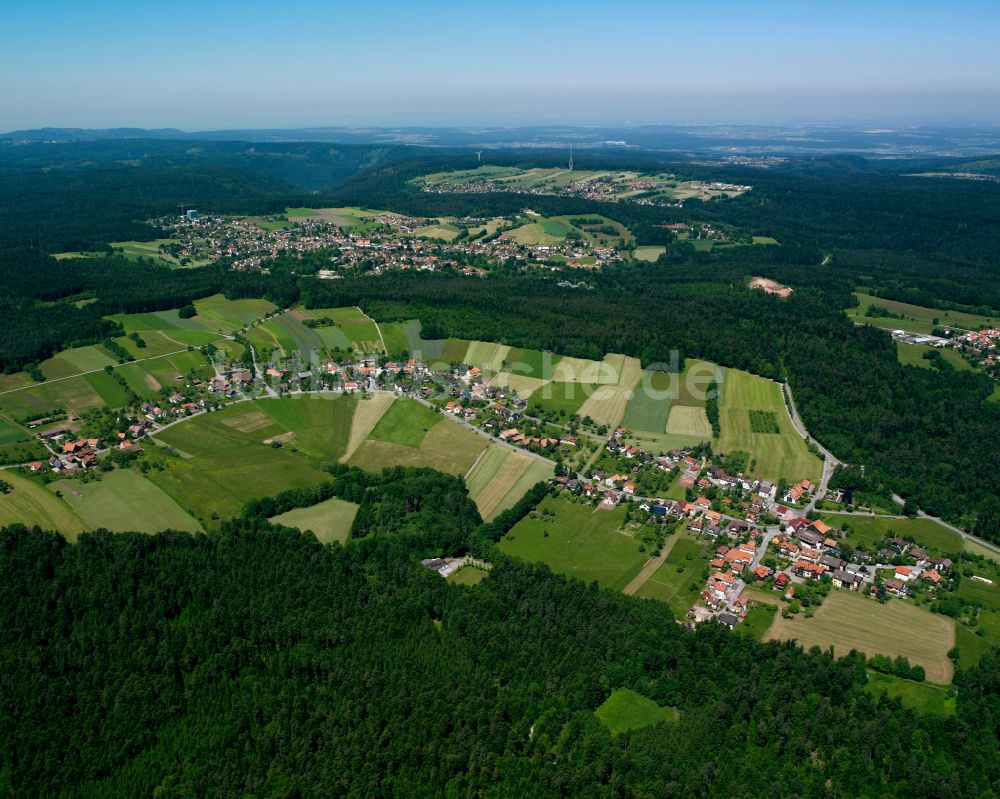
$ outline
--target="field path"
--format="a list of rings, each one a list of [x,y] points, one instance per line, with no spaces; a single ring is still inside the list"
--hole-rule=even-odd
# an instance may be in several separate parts
[[[377,321],[368,316],[360,307],[355,306],[356,310],[358,310],[363,316],[374,324],[379,335],[382,346],[383,352],[388,356],[388,352],[386,347],[384,338],[380,327]]]
[[[630,596],[636,594],[639,590],[658,569],[668,557],[680,535],[679,533],[675,533],[664,545],[661,549],[660,555],[649,559],[640,571],[623,589],[623,593]]]

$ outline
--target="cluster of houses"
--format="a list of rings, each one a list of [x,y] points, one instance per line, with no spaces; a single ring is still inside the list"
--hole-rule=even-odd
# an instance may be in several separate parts
[[[421,185],[424,191],[436,193],[503,193],[565,196],[604,202],[628,202],[644,205],[681,206],[683,197],[674,196],[674,191],[679,189],[687,196],[697,196],[706,199],[724,194],[736,196],[751,190],[752,186],[728,183],[719,181],[707,182],[688,181],[680,183],[673,174],[642,174],[635,172],[582,172],[579,179],[571,182],[548,180],[542,174],[529,184],[512,183],[509,176],[495,177],[472,172],[464,176],[451,178],[444,181],[426,181]],[[572,156],[568,168],[572,169]]]
[[[258,224],[251,220],[199,215],[156,220],[178,243],[168,245],[170,255],[179,259],[206,261],[228,259],[233,269],[240,271],[259,271],[266,268],[268,259],[318,252],[330,252],[329,267],[319,270],[318,277],[330,279],[340,278],[344,269],[358,270],[377,275],[389,270],[433,271],[449,267],[471,276],[485,276],[488,264],[515,262],[519,264],[565,262],[572,266],[599,266],[621,260],[615,247],[599,247],[589,242],[576,240],[554,245],[523,244],[500,230],[486,236],[491,219],[465,218],[459,222],[467,230],[478,230],[474,235],[463,234],[446,243],[435,229],[437,221],[386,212],[366,219],[365,230],[350,230],[320,216],[300,216],[284,227],[274,228],[276,218],[267,219],[271,224]]]
[[[970,354],[979,360],[981,367],[995,377],[1000,377],[1000,327],[995,327],[969,332],[954,340],[956,345],[959,350]]]

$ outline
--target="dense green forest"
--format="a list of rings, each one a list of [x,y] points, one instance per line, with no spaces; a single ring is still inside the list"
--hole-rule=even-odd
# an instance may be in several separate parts
[[[978,667],[957,674],[957,715],[946,720],[919,715],[865,691],[865,659],[802,651],[789,644],[760,644],[711,624],[691,631],[675,624],[666,605],[615,594],[492,554],[497,564],[486,581],[472,589],[450,585],[414,559],[430,544],[420,533],[376,535],[347,547],[319,545],[313,537],[244,518],[212,536],[87,533],[73,546],[55,534],[16,528],[0,531],[0,795],[84,797],[406,796],[559,797],[984,797],[997,795],[1000,775],[995,723],[1000,713],[1000,660],[987,652]],[[592,712],[620,685],[680,710],[678,721],[612,737]]]

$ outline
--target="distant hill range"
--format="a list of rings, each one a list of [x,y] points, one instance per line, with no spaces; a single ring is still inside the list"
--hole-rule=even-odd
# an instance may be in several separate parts
[[[871,157],[932,156],[969,157],[1000,153],[1000,127],[984,128],[925,126],[871,128],[856,126],[721,126],[646,125],[614,127],[557,126],[513,127],[331,127],[276,129],[238,129],[188,132],[172,128],[149,129],[135,128],[88,129],[76,128],[46,128],[0,133],[0,141],[42,143],[121,140],[126,139],[288,143],[293,142],[368,145],[418,145],[438,147],[527,148],[549,147],[624,148],[724,157],[850,153]]]

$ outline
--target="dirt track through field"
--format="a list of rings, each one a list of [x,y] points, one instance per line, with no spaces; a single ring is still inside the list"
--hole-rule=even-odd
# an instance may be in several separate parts
[[[375,394],[367,399],[358,401],[352,418],[350,434],[345,451],[339,462],[345,463],[368,437],[378,422],[395,400],[392,396],[385,394]]]

